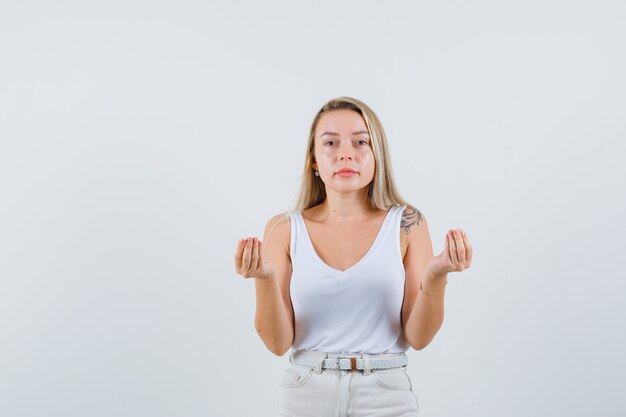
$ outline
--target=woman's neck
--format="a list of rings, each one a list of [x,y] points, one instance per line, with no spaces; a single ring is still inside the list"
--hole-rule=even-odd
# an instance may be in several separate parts
[[[365,192],[345,194],[331,192],[326,196],[326,200],[316,207],[316,213],[320,220],[334,222],[346,222],[359,221],[371,217],[372,213],[378,211],[372,205],[365,189]]]

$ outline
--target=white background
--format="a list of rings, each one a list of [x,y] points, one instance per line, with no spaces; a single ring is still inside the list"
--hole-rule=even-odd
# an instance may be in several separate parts
[[[401,194],[428,217],[435,253],[442,252],[447,229],[464,228],[476,251],[471,269],[449,275],[444,325],[427,349],[409,352],[409,373],[420,402],[420,415],[432,417],[623,416],[626,409],[626,361],[624,243],[625,234],[626,3],[613,1],[291,2],[131,1],[59,2],[0,0],[0,415],[8,417],[127,417],[273,416],[287,356],[273,356],[254,331],[254,282],[234,274],[233,255],[237,239],[261,234],[269,217],[292,208],[302,173],[308,129],[317,110],[330,98],[346,95],[364,100],[380,117],[389,138],[393,169]]]

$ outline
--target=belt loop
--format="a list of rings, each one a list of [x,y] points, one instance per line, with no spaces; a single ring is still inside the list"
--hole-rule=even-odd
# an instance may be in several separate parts
[[[312,371],[317,374],[321,374],[322,370],[322,366],[325,359],[327,355],[325,352],[321,352],[316,360],[316,361]]]
[[[364,371],[363,375],[370,375],[370,358],[369,354],[364,353],[362,354],[363,360],[363,367]]]

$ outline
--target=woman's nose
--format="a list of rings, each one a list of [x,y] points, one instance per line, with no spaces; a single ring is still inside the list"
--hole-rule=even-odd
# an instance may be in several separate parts
[[[340,146],[338,155],[340,160],[345,160],[347,159],[352,160],[353,158],[354,151],[351,145],[347,144],[348,145],[342,145]]]

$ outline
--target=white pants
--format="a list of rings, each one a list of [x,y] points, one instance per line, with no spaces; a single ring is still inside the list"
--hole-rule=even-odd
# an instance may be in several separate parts
[[[315,366],[297,365],[290,354],[290,367],[285,370],[281,382],[277,417],[414,417],[418,415],[418,398],[413,392],[411,380],[406,372],[406,366],[381,370],[372,370],[368,373],[361,370],[349,370],[321,369]],[[298,351],[291,354],[317,355],[322,361],[325,354],[327,358],[336,358],[337,354],[309,351]],[[389,356],[393,354],[382,354],[369,357],[379,357]]]

